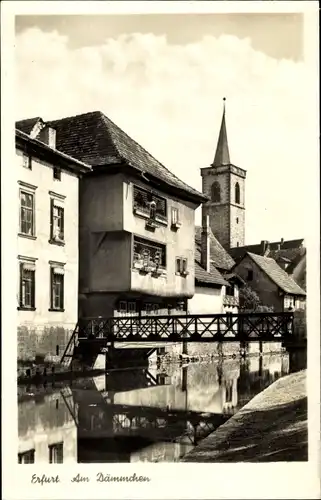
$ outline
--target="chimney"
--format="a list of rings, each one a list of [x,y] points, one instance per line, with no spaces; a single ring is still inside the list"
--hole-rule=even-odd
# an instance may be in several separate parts
[[[210,233],[209,220],[209,216],[207,215],[202,214],[202,219],[201,242],[201,264],[204,269],[208,272],[210,272]]]
[[[261,243],[261,253],[264,257],[265,256],[268,254],[270,249],[270,245],[268,241],[266,240],[262,240]]]
[[[49,126],[45,126],[40,132],[39,136],[39,140],[44,143],[50,147],[54,149],[56,148],[56,130],[53,128]]]
[[[281,243],[281,247],[282,246],[284,242],[284,238],[281,238],[280,245]]]

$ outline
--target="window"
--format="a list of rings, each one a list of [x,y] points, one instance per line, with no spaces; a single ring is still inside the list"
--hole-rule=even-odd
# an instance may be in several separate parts
[[[211,200],[214,202],[220,202],[221,200],[221,191],[220,184],[216,181],[214,182],[213,183],[211,189]]]
[[[186,276],[188,273],[188,261],[186,258],[178,257],[176,259],[176,274],[180,274]]]
[[[19,302],[20,308],[24,308],[29,309],[35,307],[35,261],[31,261],[27,262],[20,262],[20,295]]]
[[[236,242],[236,246],[239,247],[239,242]]]
[[[239,218],[237,216],[236,221],[237,225],[239,222]]]
[[[31,156],[27,155],[28,154],[23,154],[22,159],[22,163],[24,168],[26,168],[30,170],[32,169],[32,165]]]
[[[289,308],[294,308],[294,297],[290,296],[285,296],[284,301],[284,308],[288,309]]]
[[[57,167],[54,167],[53,170],[53,178],[57,180],[61,181],[61,169]]]
[[[64,210],[63,203],[55,199],[51,199],[51,240],[55,242],[64,242]]]
[[[30,236],[34,236],[34,194],[24,191],[20,191],[20,233],[26,235]]]
[[[227,382],[225,390],[225,402],[227,403],[231,403],[232,401],[232,397],[233,393],[232,382],[228,381],[230,382]]]
[[[171,224],[172,228],[177,229],[181,226],[181,224],[179,220],[179,212],[178,208],[174,207],[172,207],[171,212]]]
[[[252,281],[253,279],[253,271],[252,269],[248,269],[247,272],[247,279],[248,281]]]
[[[25,452],[21,453],[18,454],[18,463],[21,464],[30,464],[34,463],[35,459],[35,450],[33,449]]]
[[[63,463],[63,443],[58,443],[49,446],[49,463]]]
[[[64,268],[61,266],[52,267],[52,265],[50,269],[51,277],[51,305],[50,309],[59,311],[64,310]]]
[[[235,185],[235,203],[240,204],[240,187],[238,181]]]
[[[234,286],[235,285],[231,284],[230,285],[226,287],[226,295],[229,296],[234,296]]]
[[[151,192],[138,187],[134,185],[133,200],[133,206],[134,212],[138,215],[144,216],[152,218],[159,218],[163,222],[167,222],[167,203],[165,199]]]
[[[165,268],[166,264],[166,249],[165,245],[160,244],[147,240],[138,237],[134,237],[134,243],[133,264],[135,268],[140,266],[145,268],[149,267],[156,268],[160,267]]]

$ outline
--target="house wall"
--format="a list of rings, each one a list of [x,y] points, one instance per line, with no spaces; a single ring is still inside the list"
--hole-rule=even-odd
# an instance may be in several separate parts
[[[283,311],[283,297],[279,295],[278,287],[274,283],[255,263],[249,256],[245,256],[243,260],[235,267],[235,273],[239,274],[249,285],[258,295],[263,305],[272,306],[277,313]],[[253,270],[253,280],[248,281],[248,270]]]
[[[63,400],[62,396],[58,393],[47,396],[40,403],[33,400],[22,402],[18,404],[18,453],[23,453],[31,450],[35,450],[35,464],[49,464],[49,446],[58,443],[63,443],[63,463],[77,463],[77,428],[75,423]]]
[[[196,286],[194,296],[188,300],[188,314],[216,314],[223,313],[223,297],[224,287],[211,288],[209,287]]]
[[[146,229],[146,219],[135,214],[133,208],[134,185],[149,190],[150,186],[146,182],[132,179],[121,174],[104,176],[88,176],[81,179],[80,196],[80,279],[81,306],[86,303],[86,310],[96,310],[99,303],[104,303],[104,310],[109,309],[107,302],[111,296],[106,293],[133,294],[157,297],[179,298],[190,297],[194,295],[194,214],[196,205],[168,195],[157,189],[151,189],[155,194],[167,199],[167,224],[162,224],[153,231]],[[135,236],[166,246],[166,275],[155,277],[151,273],[145,274],[133,267],[133,240]],[[176,257],[186,258],[188,275],[184,277],[176,273]],[[171,227],[171,207],[178,208],[181,227],[175,231]],[[98,300],[98,293],[105,295]],[[89,306],[92,300],[93,306]]]
[[[45,353],[56,354],[56,345],[63,349],[67,342],[77,322],[78,303],[78,177],[74,174],[62,170],[60,181],[53,178],[53,165],[32,157],[32,170],[23,167],[21,150],[17,149],[16,154],[17,186],[16,190],[17,202],[17,209],[15,215],[15,223],[17,231],[16,251],[11,252],[16,263],[17,308],[19,304],[19,292],[20,286],[19,257],[36,259],[35,284],[35,310],[18,310],[18,358],[31,357],[38,353]],[[50,311],[50,262],[64,263],[64,311]],[[35,237],[19,235],[20,227],[20,190],[25,190],[34,194],[35,200]],[[55,195],[59,195],[64,207],[64,246],[50,243],[50,198]]]

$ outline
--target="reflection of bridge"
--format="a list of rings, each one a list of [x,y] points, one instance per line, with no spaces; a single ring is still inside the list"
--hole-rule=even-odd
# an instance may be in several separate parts
[[[254,313],[199,315],[151,316],[140,317],[134,316],[102,318],[83,318],[79,320],[63,356],[62,361],[74,356],[76,346],[79,350],[100,352],[111,344],[133,342],[146,343],[147,348],[149,343],[184,342],[233,342],[266,341],[287,342],[293,340],[293,312],[284,312],[280,313]]]
[[[139,437],[155,441],[183,442],[187,440],[194,444],[214,430],[225,421],[233,412],[233,410],[222,413],[207,413],[187,410],[187,391],[181,391],[179,401],[181,409],[173,408],[119,403],[115,402],[117,394],[115,386],[112,391],[98,391],[92,379],[90,384],[86,383],[86,389],[74,388],[66,388],[61,391],[66,404],[77,426],[78,438],[82,440],[95,439],[107,439]],[[147,390],[153,386],[147,385],[143,390]]]

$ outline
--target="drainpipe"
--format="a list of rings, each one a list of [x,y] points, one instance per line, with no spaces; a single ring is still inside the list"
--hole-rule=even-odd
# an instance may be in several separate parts
[[[210,237],[209,216],[204,214],[202,216],[201,245],[201,264],[204,269],[208,272],[210,272]]]

